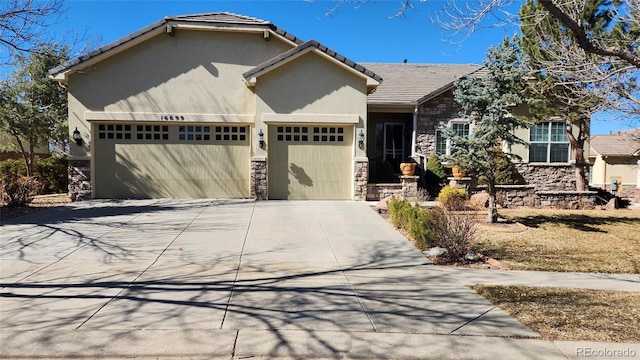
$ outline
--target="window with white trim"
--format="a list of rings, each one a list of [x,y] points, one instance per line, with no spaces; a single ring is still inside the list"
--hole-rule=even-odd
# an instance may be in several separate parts
[[[541,122],[530,128],[529,162],[550,163],[566,163],[569,161],[570,147],[566,132],[566,126],[565,122]]]
[[[451,139],[447,139],[444,135],[444,129],[437,129],[436,132],[436,141],[435,145],[436,149],[436,154],[441,155],[451,155]],[[458,121],[456,122],[451,122],[450,126],[453,130],[457,136],[464,137],[468,137],[471,130],[471,126],[469,122],[464,122]]]

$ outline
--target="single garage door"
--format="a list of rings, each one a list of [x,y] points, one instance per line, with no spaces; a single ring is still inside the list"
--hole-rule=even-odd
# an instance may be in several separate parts
[[[157,125],[135,124],[95,124],[94,129],[94,147],[92,160],[94,164],[94,186],[95,196],[99,198],[211,198],[219,197],[246,198],[250,196],[250,160],[249,127],[244,125]]]
[[[353,173],[353,126],[297,125],[273,125],[269,127],[268,183],[270,199],[352,199]]]

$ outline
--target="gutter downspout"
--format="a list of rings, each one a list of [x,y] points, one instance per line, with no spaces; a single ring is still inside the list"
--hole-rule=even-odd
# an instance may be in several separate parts
[[[417,137],[417,125],[418,105],[414,106],[413,117],[412,129],[411,148],[411,157],[415,160],[417,160],[417,153],[416,149]]]

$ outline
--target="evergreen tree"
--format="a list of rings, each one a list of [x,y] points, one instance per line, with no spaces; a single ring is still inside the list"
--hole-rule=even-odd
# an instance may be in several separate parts
[[[37,51],[25,54],[16,52],[16,69],[10,78],[0,82],[0,130],[9,135],[13,141],[11,147],[21,153],[26,163],[28,176],[32,175],[33,171],[34,149],[41,145],[59,143],[65,144],[68,138],[67,117],[67,103],[66,90],[48,76],[48,70],[60,64],[67,59],[68,48],[59,46],[55,44],[48,44],[39,46]]]
[[[513,134],[516,128],[528,127],[532,124],[527,119],[514,116],[511,111],[514,107],[530,103],[529,99],[525,98],[522,91],[525,85],[525,72],[521,65],[520,51],[517,38],[511,39],[506,38],[499,47],[490,47],[483,68],[477,73],[456,80],[454,94],[455,100],[462,106],[461,116],[474,125],[468,137],[457,136],[450,127],[444,134],[451,139],[452,149],[450,159],[453,163],[462,167],[468,173],[474,176],[482,176],[486,179],[489,196],[489,209],[487,222],[497,222],[498,216],[496,200],[497,173],[500,168],[500,162],[503,158],[502,145],[510,146],[517,144],[527,146],[526,142]]]

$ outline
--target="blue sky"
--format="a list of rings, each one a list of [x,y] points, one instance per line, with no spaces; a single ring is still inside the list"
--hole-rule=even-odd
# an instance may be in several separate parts
[[[477,32],[460,45],[453,45],[444,40],[447,36],[431,22],[431,18],[444,4],[443,0],[414,1],[415,10],[409,10],[404,17],[390,18],[401,6],[400,0],[374,0],[356,8],[351,4],[346,4],[330,17],[324,16],[325,11],[336,3],[331,0],[319,0],[312,2],[301,0],[206,1],[132,0],[124,1],[108,0],[66,0],[67,11],[51,31],[62,38],[66,34],[82,33],[92,46],[104,45],[161,19],[166,16],[222,11],[234,12],[267,20],[304,40],[314,39],[357,62],[401,62],[405,59],[411,63],[481,63],[488,47],[498,43],[506,36],[512,36],[518,29],[514,27],[487,28]],[[592,134],[603,134],[629,128],[630,121],[599,121],[605,117],[600,116],[592,121]]]

